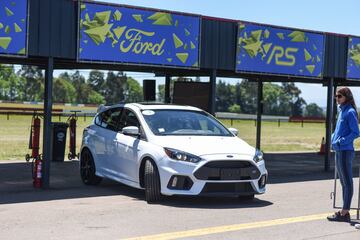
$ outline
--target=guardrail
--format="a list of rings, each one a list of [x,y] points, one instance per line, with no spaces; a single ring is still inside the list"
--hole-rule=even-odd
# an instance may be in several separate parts
[[[323,118],[309,117],[296,117],[290,116],[292,117],[285,116],[263,115],[262,116],[262,122],[277,122],[278,127],[282,126],[281,125],[281,122],[285,122],[300,123],[301,127],[304,127],[304,123],[325,123],[325,119]],[[230,125],[233,126],[234,122],[234,121],[247,120],[254,121],[254,126],[256,126],[257,122],[257,115],[245,114],[227,113],[223,112],[219,112],[215,114],[218,119],[229,120],[230,120]]]
[[[7,116],[7,120],[10,120],[10,116],[13,115],[25,115],[32,116],[34,113],[34,111],[0,111],[0,115],[5,115]],[[66,118],[72,115],[72,113],[70,112],[52,112],[52,116],[60,118],[59,119],[60,122],[62,118],[62,117],[66,117]],[[77,114],[79,118],[82,117],[83,117],[84,121],[86,121],[87,117],[94,117],[96,113],[91,113],[88,112],[84,113],[79,113]],[[43,111],[37,111],[39,110],[35,111],[39,115],[43,117],[44,115]]]

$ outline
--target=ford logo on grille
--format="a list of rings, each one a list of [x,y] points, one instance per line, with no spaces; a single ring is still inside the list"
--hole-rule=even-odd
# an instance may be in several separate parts
[[[233,158],[233,155],[227,155],[228,158]]]

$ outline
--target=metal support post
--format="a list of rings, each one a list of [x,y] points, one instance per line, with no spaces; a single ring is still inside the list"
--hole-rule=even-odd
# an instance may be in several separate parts
[[[331,78],[328,80],[327,97],[327,105],[326,124],[326,136],[325,155],[324,170],[329,172],[330,166],[330,162],[331,154],[330,150],[331,138],[332,125],[333,109],[333,86],[334,80],[335,79]]]
[[[164,99],[165,103],[169,103],[171,102],[170,95],[170,91],[171,77],[170,75],[166,75],[165,78],[165,94]]]
[[[333,100],[333,108],[332,123],[332,131],[335,131],[336,123],[337,109],[337,105],[335,97]],[[333,96],[337,95],[336,94],[337,86],[335,82],[334,85],[333,90],[334,88]]]
[[[256,128],[257,126],[256,133],[256,148],[259,149],[260,149],[261,145],[261,120],[263,109],[263,82],[259,80],[258,83],[258,87],[257,96],[258,94],[257,101],[257,115]]]
[[[49,56],[48,60],[47,65],[45,72],[45,83],[44,106],[44,117],[43,140],[43,165],[42,172],[43,177],[42,186],[44,189],[49,188],[50,180],[50,165],[52,153],[51,138],[51,129],[52,107],[52,97],[53,75],[53,58]]]
[[[216,101],[215,103],[216,93],[216,77],[217,73],[216,69],[214,69],[211,71],[210,78],[210,84],[209,101],[209,113],[212,113],[210,114],[215,115],[215,107]]]

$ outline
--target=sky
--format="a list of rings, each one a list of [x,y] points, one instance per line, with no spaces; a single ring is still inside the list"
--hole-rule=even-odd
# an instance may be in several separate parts
[[[300,0],[296,1],[284,0],[221,0],[122,0],[102,0],[102,2],[108,2],[161,9],[184,12],[216,17],[263,23],[281,26],[298,28],[326,32],[354,35],[360,36],[360,0]],[[298,83],[297,85],[302,91],[302,96],[308,104],[313,102],[323,107],[326,106],[326,88],[319,84]],[[149,73],[128,73],[129,76],[134,76],[139,82],[143,78],[153,78],[153,75]],[[360,106],[360,87],[351,87],[358,106]],[[227,82],[235,84],[240,79],[226,79]],[[161,78],[157,78],[157,84],[161,84],[165,81]]]

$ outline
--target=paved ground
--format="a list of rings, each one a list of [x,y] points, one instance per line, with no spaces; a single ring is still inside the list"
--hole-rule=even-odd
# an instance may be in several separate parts
[[[31,183],[30,165],[26,163],[0,162],[0,239],[124,239],[138,237],[146,239],[290,239],[360,239],[360,231],[347,223],[330,223],[325,220],[326,215],[333,211],[330,193],[333,189],[333,168],[329,173],[323,172],[323,158],[315,154],[266,154],[267,166],[271,177],[266,194],[258,196],[254,201],[242,201],[232,198],[210,198],[168,197],[163,203],[149,205],[144,201],[143,192],[111,181],[105,181],[97,187],[84,186],[80,181],[77,162],[54,163],[51,167],[51,189],[46,191],[33,189]],[[357,206],[358,184],[358,169],[354,168],[356,179],[353,207]],[[353,223],[358,222],[355,211],[353,212]],[[358,165],[360,156],[355,158]],[[338,200],[337,205],[342,204]]]

